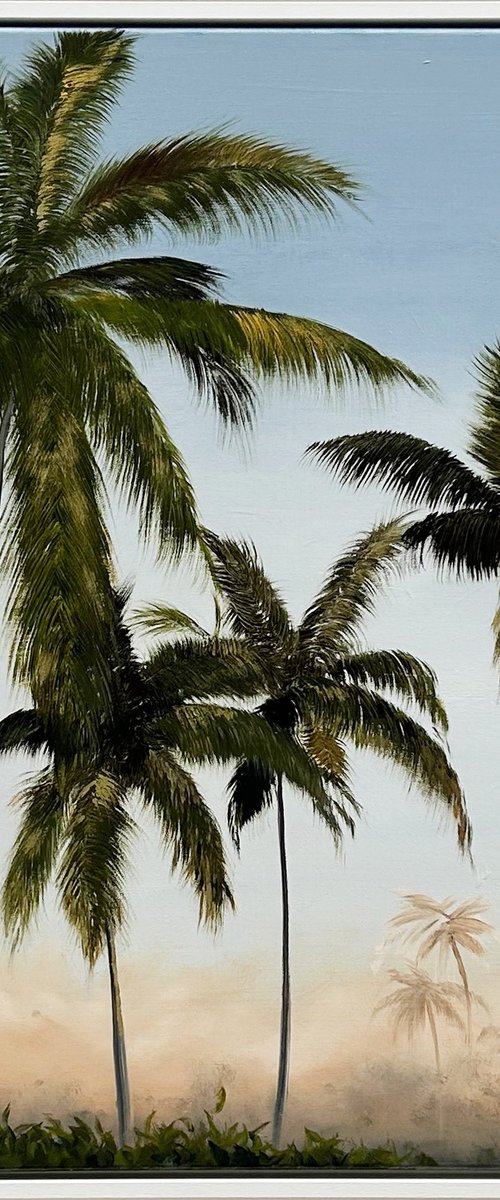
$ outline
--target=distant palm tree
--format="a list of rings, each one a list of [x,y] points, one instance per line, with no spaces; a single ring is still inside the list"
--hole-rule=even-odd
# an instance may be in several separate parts
[[[156,819],[164,845],[183,880],[192,886],[198,899],[200,920],[217,929],[227,906],[233,907],[221,831],[185,764],[230,764],[248,752],[321,801],[325,788],[319,771],[301,746],[270,726],[262,716],[233,706],[230,701],[255,695],[256,669],[245,649],[233,638],[210,638],[175,610],[170,610],[170,628],[185,632],[183,637],[159,646],[144,662],[137,659],[123,615],[126,592],[115,592],[115,637],[110,640],[110,652],[117,647],[112,663],[114,702],[111,718],[101,722],[99,753],[70,759],[65,738],[61,745],[37,708],[16,711],[0,721],[0,754],[21,751],[34,756],[47,752],[51,762],[20,794],[21,823],[9,865],[2,898],[5,927],[14,948],[18,945],[36,914],[53,874],[61,907],[91,968],[107,949],[110,978],[119,1139],[122,1144],[130,1135],[131,1113],[124,1030],[114,939],[124,923],[126,874],[136,825],[130,813],[130,798],[139,796],[144,809]]]
[[[430,1030],[433,1044],[437,1076],[441,1077],[441,1065],[437,1021],[442,1018],[447,1023],[463,1030],[463,1021],[458,1008],[458,1002],[461,997],[461,989],[459,985],[451,982],[436,982],[424,971],[409,962],[405,973],[395,969],[388,971],[389,978],[399,986],[375,1007],[374,1015],[384,1010],[391,1009],[393,1016],[395,1038],[403,1030],[406,1034],[409,1042],[412,1043],[415,1035],[424,1032],[428,1024]]]
[[[472,1040],[472,997],[467,973],[461,950],[464,949],[475,955],[482,955],[485,951],[480,939],[492,931],[493,926],[478,918],[478,914],[485,911],[489,905],[478,899],[464,902],[454,907],[455,901],[449,897],[440,902],[421,894],[409,894],[402,897],[408,907],[389,922],[390,926],[399,929],[405,926],[414,926],[403,940],[407,943],[419,943],[417,962],[423,961],[434,949],[438,950],[441,963],[445,963],[450,953],[454,957],[463,988],[467,1016],[466,1025],[466,1042],[470,1047]]]
[[[253,546],[221,538],[205,530],[205,540],[213,559],[212,574],[225,604],[224,619],[229,632],[246,646],[260,666],[261,713],[268,723],[304,750],[322,771],[325,787],[324,798],[313,797],[313,809],[339,844],[343,827],[354,833],[353,815],[359,807],[350,787],[346,740],[358,748],[372,750],[390,764],[400,766],[425,797],[441,801],[456,822],[460,846],[468,846],[470,830],[461,788],[441,742],[385,694],[391,692],[404,704],[413,704],[433,722],[434,730],[447,728],[446,715],[436,692],[436,678],[428,666],[401,650],[367,650],[360,647],[359,636],[365,616],[371,612],[384,578],[399,561],[404,524],[396,521],[377,527],[354,544],[331,567],[322,589],[295,628],[280,594],[268,578]],[[279,1064],[273,1124],[273,1141],[279,1145],[288,1084],[291,1024],[288,875],[285,839],[285,814],[282,772],[269,770],[258,757],[244,754],[231,780],[228,816],[232,837],[238,849],[241,829],[276,802],[278,822],[282,901],[282,996]],[[160,610],[152,617],[161,623]]]
[[[11,494],[4,552],[11,576],[9,615],[13,633],[13,667],[53,722],[65,723],[67,739],[98,740],[102,699],[112,693],[107,645],[111,603],[106,586],[110,556],[101,465],[140,516],[142,537],[154,536],[160,553],[177,555],[198,545],[196,504],[184,463],[149,393],[121,346],[162,349],[182,366],[200,398],[210,402],[228,427],[248,426],[255,408],[255,383],[262,379],[319,380],[335,390],[362,380],[378,392],[386,385],[404,381],[417,388],[426,383],[403,365],[356,338],[312,320],[219,302],[220,273],[198,262],[167,256],[135,256],[156,229],[168,235],[215,238],[231,230],[274,230],[282,217],[291,222],[302,211],[335,217],[338,201],[352,203],[359,197],[359,184],[340,168],[306,153],[252,136],[215,130],[162,139],[118,158],[99,161],[100,141],[114,105],[133,68],[133,38],[118,29],[59,31],[53,45],[39,44],[18,73],[0,87],[0,489],[5,465]],[[102,260],[125,243],[135,255]]]

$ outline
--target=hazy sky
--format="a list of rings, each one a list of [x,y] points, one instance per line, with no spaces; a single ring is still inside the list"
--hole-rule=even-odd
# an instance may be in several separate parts
[[[296,236],[288,232],[258,245],[243,236],[203,246],[186,243],[176,251],[212,264],[228,274],[224,295],[230,300],[312,316],[359,336],[435,378],[443,394],[440,404],[401,389],[382,410],[354,393],[340,404],[307,391],[266,390],[250,454],[221,443],[213,416],[198,411],[182,378],[161,356],[139,366],[187,460],[205,521],[216,530],[251,536],[298,618],[338,550],[390,510],[390,502],[374,489],[358,494],[339,489],[327,475],[300,460],[309,441],[342,432],[387,426],[415,432],[460,451],[464,448],[473,395],[472,358],[497,335],[500,183],[498,32],[397,30],[145,30],[137,34],[137,68],[106,135],[105,154],[121,152],[165,136],[226,123],[311,150],[352,170],[368,187],[363,218],[347,209],[336,226],[313,221]],[[464,783],[474,828],[476,875],[457,855],[453,830],[442,828],[415,791],[409,798],[404,780],[367,756],[358,762],[355,781],[365,814],[342,863],[300,798],[291,797],[287,810],[294,971],[304,980],[318,965],[338,983],[343,971],[370,965],[400,889],[466,897],[484,891],[500,919],[500,810],[500,717],[489,627],[495,604],[495,586],[438,583],[430,571],[393,586],[366,629],[370,645],[409,649],[436,667],[451,720],[450,750]],[[279,941],[279,893],[276,833],[272,815],[243,837],[241,860],[233,862],[238,912],[217,942],[197,930],[195,902],[172,880],[150,829],[137,849],[131,886],[130,955],[146,949],[167,972],[192,964],[198,968],[277,957]],[[209,621],[211,603],[188,579],[155,569],[152,555],[139,552],[134,523],[121,513],[113,530],[121,571],[136,580],[135,599],[166,599]],[[34,39],[32,32],[1,30],[1,58],[13,68]],[[56,940],[59,952],[71,944],[51,905],[39,933]],[[223,820],[225,775],[203,775],[207,795]],[[1,769],[5,804],[20,780],[16,764]],[[1,805],[1,852],[6,854],[15,824]],[[169,253],[171,244],[157,236],[152,250]],[[1,696],[6,710],[10,702],[5,683]]]

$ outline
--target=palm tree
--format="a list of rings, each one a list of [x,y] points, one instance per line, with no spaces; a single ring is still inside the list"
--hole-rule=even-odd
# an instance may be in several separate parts
[[[60,31],[53,45],[39,44],[17,76],[0,86],[0,484],[6,471],[10,495],[4,558],[12,583],[8,614],[13,632],[12,662],[15,678],[26,682],[54,725],[65,721],[66,737],[98,744],[101,700],[112,692],[107,641],[112,606],[107,587],[110,551],[103,513],[104,487],[98,461],[140,516],[143,537],[154,536],[161,554],[179,554],[198,545],[196,504],[185,466],[151,397],[119,344],[162,348],[181,363],[200,397],[211,402],[227,426],[240,427],[251,421],[258,379],[274,378],[322,381],[331,388],[364,381],[376,390],[403,381],[417,388],[426,383],[403,365],[353,337],[312,320],[225,304],[218,299],[219,273],[201,263],[164,255],[107,258],[120,244],[139,249],[156,228],[177,235],[216,237],[227,230],[273,230],[282,217],[291,221],[303,211],[334,217],[338,201],[356,202],[360,186],[340,168],[301,152],[251,136],[216,131],[188,134],[143,146],[123,158],[98,161],[100,137],[133,66],[133,38],[118,29]]]
[[[486,347],[475,361],[478,384],[476,417],[471,427],[468,448],[472,466],[446,449],[409,434],[390,431],[369,431],[313,443],[306,453],[337,474],[342,482],[360,486],[377,481],[403,501],[429,509],[428,514],[411,522],[404,535],[405,546],[414,553],[429,550],[439,568],[447,568],[459,576],[468,575],[476,579],[498,575],[500,567],[500,342],[492,348]],[[493,621],[496,661],[500,661],[500,607]]]
[[[351,788],[346,741],[356,748],[372,750],[390,764],[402,767],[411,785],[417,785],[427,800],[442,803],[456,823],[460,847],[469,845],[470,831],[462,790],[438,735],[447,728],[446,714],[436,691],[436,679],[430,667],[401,650],[368,650],[361,647],[359,639],[364,617],[371,611],[384,578],[399,562],[404,524],[395,520],[364,535],[333,564],[319,593],[295,628],[280,594],[270,581],[252,545],[218,537],[206,530],[204,535],[213,560],[212,574],[225,604],[224,619],[229,635],[248,648],[261,670],[259,711],[272,728],[280,731],[295,745],[301,745],[323,774],[326,800],[313,799],[313,808],[339,845],[344,827],[354,833],[353,815],[360,810]],[[282,772],[271,770],[256,756],[244,754],[231,779],[228,818],[233,841],[239,850],[241,829],[274,803],[277,809],[282,901],[282,993],[279,1064],[273,1123],[273,1143],[279,1144],[288,1085],[291,1011],[290,987],[288,878],[285,837],[285,810]],[[432,721],[433,736],[397,702],[413,704]]]
[[[390,926],[399,929],[408,926],[412,927],[403,940],[407,943],[419,943],[417,963],[423,960],[434,950],[438,951],[443,965],[451,952],[455,961],[463,989],[466,1011],[466,1044],[470,1047],[472,1040],[472,997],[467,973],[461,950],[466,950],[477,956],[484,954],[484,948],[480,939],[492,931],[493,926],[478,917],[489,907],[479,899],[464,902],[458,905],[450,896],[441,902],[421,894],[409,894],[402,897],[407,907],[389,922]]]
[[[423,1033],[428,1023],[432,1038],[437,1076],[441,1077],[441,1065],[437,1024],[437,1018],[444,1019],[447,1023],[463,1030],[463,1022],[457,1007],[457,1001],[461,994],[461,988],[456,984],[444,981],[436,982],[425,971],[408,962],[406,972],[395,970],[388,971],[389,978],[399,986],[374,1008],[374,1015],[386,1009],[391,1009],[393,1013],[395,1038],[404,1029],[411,1044],[416,1033]]]
[[[144,810],[154,816],[172,863],[198,897],[200,920],[217,929],[227,908],[233,906],[221,832],[186,765],[233,763],[248,752],[321,801],[325,789],[320,773],[303,749],[269,726],[261,715],[232,706],[229,701],[255,695],[256,668],[245,648],[231,638],[209,638],[197,627],[177,640],[163,643],[143,662],[136,658],[123,614],[126,592],[114,592],[115,631],[113,668],[114,700],[112,712],[101,720],[99,753],[70,757],[66,739],[60,744],[42,709],[20,709],[0,721],[0,752],[48,753],[50,762],[17,797],[22,816],[3,891],[2,903],[6,931],[15,949],[38,911],[49,881],[54,878],[60,905],[91,968],[107,949],[110,978],[119,1139],[122,1144],[130,1136],[131,1114],[123,1019],[117,969],[115,939],[126,917],[125,891],[127,867],[136,826],[129,809],[129,798],[139,795]],[[171,615],[171,628],[183,629],[182,617]]]

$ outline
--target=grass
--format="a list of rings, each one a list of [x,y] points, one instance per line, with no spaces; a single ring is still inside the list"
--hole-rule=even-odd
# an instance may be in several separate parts
[[[136,1129],[134,1144],[118,1148],[112,1132],[104,1129],[97,1119],[91,1124],[76,1116],[67,1126],[52,1117],[41,1122],[11,1126],[8,1107],[0,1119],[0,1170],[140,1170],[217,1170],[266,1171],[290,1169],[316,1170],[330,1168],[363,1170],[431,1167],[437,1165],[433,1159],[414,1150],[400,1155],[394,1145],[373,1147],[347,1144],[337,1136],[327,1137],[305,1128],[302,1145],[291,1143],[279,1151],[266,1139],[264,1126],[250,1130],[244,1124],[219,1125],[212,1114],[205,1112],[205,1119],[195,1124],[185,1117],[167,1124],[156,1123],[152,1113],[142,1129]]]

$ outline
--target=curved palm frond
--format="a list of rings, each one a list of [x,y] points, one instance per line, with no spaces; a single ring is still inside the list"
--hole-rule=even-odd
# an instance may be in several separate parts
[[[152,809],[160,825],[165,845],[172,855],[172,871],[179,869],[184,881],[193,887],[199,901],[199,920],[216,929],[220,926],[226,908],[234,909],[234,901],[228,876],[222,836],[219,826],[190,775],[176,762],[174,756],[163,750],[150,752],[138,783],[146,806]]]
[[[390,764],[401,767],[407,776],[409,788],[417,785],[425,798],[454,820],[460,850],[469,852],[472,833],[464,797],[459,781],[441,744],[425,730],[423,726],[391,702],[375,692],[345,683],[337,690],[329,685],[310,699],[311,715],[336,734],[348,737],[357,748],[371,750]]]
[[[406,502],[431,508],[464,506],[468,508],[498,508],[499,500],[492,487],[448,450],[435,446],[424,439],[405,433],[389,431],[368,431],[311,444],[305,453],[338,476],[342,483],[359,487],[376,482]]]
[[[132,39],[118,29],[67,31],[59,33],[54,46],[40,45],[33,52],[24,70],[9,89],[11,116],[10,121],[16,156],[16,175],[21,177],[24,211],[29,227],[43,238],[48,246],[60,247],[61,217],[83,177],[95,159],[100,131],[132,66]]]
[[[470,431],[469,452],[485,471],[489,481],[497,490],[500,485],[500,343],[496,342],[493,347],[485,347],[482,353],[475,360],[475,366],[479,383],[479,390],[477,396],[477,414]]]
[[[500,511],[464,508],[442,513],[433,513],[411,524],[405,532],[403,540],[406,548],[422,557],[426,550],[430,553],[440,570],[453,572],[460,578],[469,576],[477,580],[495,576],[500,568]]]
[[[285,650],[291,648],[294,640],[293,628],[285,605],[277,588],[268,578],[253,544],[229,538],[221,538],[208,530],[203,530],[203,537],[212,558],[211,574],[227,603],[226,619],[230,629],[236,636],[244,637],[257,654],[264,653],[272,663]]]
[[[112,677],[110,632],[113,628],[113,606],[109,581],[110,549],[101,509],[102,487],[96,464],[77,413],[63,364],[52,365],[54,393],[44,392],[16,414],[9,474],[11,489],[3,564],[13,581],[7,616],[12,630],[11,662],[16,680],[28,683],[36,705],[55,729],[63,722],[68,745],[74,737],[95,740],[103,715],[111,704]]]
[[[50,280],[45,290],[48,295],[66,290],[70,295],[96,291],[101,291],[138,298],[143,301],[168,300],[187,300],[202,301],[212,297],[223,277],[220,272],[201,263],[169,256],[125,258],[73,269],[61,274]]]
[[[57,787],[53,771],[49,769],[41,773],[13,802],[21,809],[21,825],[14,844],[2,893],[2,909],[5,929],[13,949],[17,948],[42,903],[45,891],[53,872],[63,831],[65,808],[63,799]]]
[[[262,669],[251,650],[242,639],[231,637],[210,637],[189,636],[164,643],[152,651],[144,667],[144,676],[150,690],[155,698],[156,714],[174,702],[207,699],[211,697],[252,698],[263,689]]]
[[[62,909],[79,942],[85,957],[92,968],[105,947],[107,932],[114,933],[123,926],[125,918],[125,872],[128,848],[135,826],[126,809],[125,796],[119,780],[103,770],[74,781],[71,791],[71,807],[65,827],[56,881]]]
[[[272,771],[283,776],[293,786],[321,802],[326,794],[321,773],[298,742],[291,736],[272,728],[264,718],[256,714],[215,704],[194,704],[178,707],[156,723],[156,729],[184,760],[192,764],[218,763],[222,765],[245,758],[258,759]]]
[[[407,652],[396,650],[379,650],[375,651],[364,651],[353,655],[343,656],[337,660],[336,667],[339,673],[344,673],[349,681],[362,686],[368,686],[377,690],[392,692],[414,704],[446,733],[448,729],[448,720],[445,708],[437,692],[437,678],[435,672],[426,664]]]
[[[187,632],[196,637],[209,638],[209,633],[192,618],[187,614],[173,606],[169,606],[160,602],[142,606],[132,614],[130,623],[147,633],[166,636],[172,633]]]
[[[433,392],[430,381],[412,371],[401,362],[384,355],[359,339],[312,319],[210,301],[164,301],[146,302],[138,298],[103,292],[69,297],[66,302],[84,315],[101,321],[115,334],[144,347],[164,347],[190,370],[190,362],[201,352],[261,379],[323,383],[327,388],[342,391],[351,386],[364,386],[376,392],[393,385],[405,383],[413,388]]]
[[[19,752],[35,755],[47,749],[47,738],[38,714],[35,709],[18,709],[0,720],[0,754]]]
[[[130,241],[149,236],[158,222],[176,233],[213,238],[233,230],[272,231],[283,221],[294,222],[301,211],[315,211],[330,217],[335,216],[337,199],[351,204],[359,198],[360,185],[344,171],[311,155],[247,135],[229,134],[215,130],[200,134],[189,134],[143,147],[124,159],[108,161],[97,168],[87,180],[65,214],[64,239],[69,247],[77,239],[101,246],[111,246],[123,238]]]
[[[333,565],[320,592],[304,615],[299,628],[300,645],[307,652],[320,651],[326,645],[339,655],[355,646],[359,626],[366,615],[372,613],[383,582],[389,574],[399,567],[402,554],[402,539],[406,526],[402,520],[396,519],[377,526],[357,540]]]
[[[181,454],[175,445],[147,388],[139,379],[127,358],[99,325],[90,321],[76,320],[71,315],[63,320],[57,335],[57,347],[60,361],[65,363],[66,378],[76,388],[84,383],[82,410],[95,451],[104,453],[111,474],[128,506],[134,506],[139,512],[142,535],[148,540],[155,534],[161,552],[174,557],[197,546],[198,530],[195,498]]]
[[[243,759],[237,766],[232,775],[228,785],[229,800],[227,811],[228,828],[235,848],[240,852],[240,833],[243,828],[273,804],[276,775],[271,768],[258,759]]]

